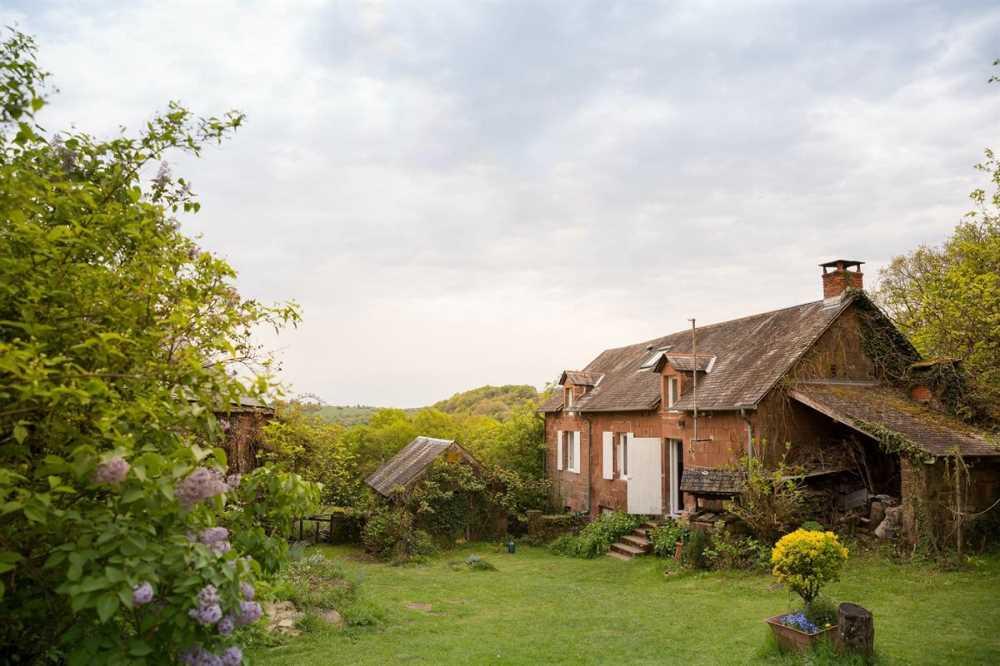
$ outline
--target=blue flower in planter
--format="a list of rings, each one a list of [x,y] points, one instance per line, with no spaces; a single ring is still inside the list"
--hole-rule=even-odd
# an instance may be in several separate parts
[[[811,634],[819,632],[819,628],[805,617],[804,613],[798,612],[799,613],[788,614],[782,617],[781,621],[784,625],[792,627]]]

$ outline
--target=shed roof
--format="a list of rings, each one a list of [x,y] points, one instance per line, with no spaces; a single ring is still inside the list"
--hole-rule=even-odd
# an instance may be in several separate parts
[[[418,436],[394,456],[366,478],[366,483],[383,496],[389,496],[393,488],[400,486],[406,487],[418,479],[436,459],[449,450],[454,450],[460,453],[464,459],[478,465],[476,459],[453,440],[439,439],[422,436]]]
[[[817,301],[697,328],[698,362],[716,357],[710,373],[698,376],[698,410],[729,410],[755,406],[775,384],[854,300],[857,296],[850,294],[833,301]],[[653,410],[660,402],[660,374],[641,367],[652,350],[669,347],[669,356],[680,358],[692,354],[692,332],[688,329],[659,338],[628,346],[606,350],[585,367],[583,371],[605,375],[599,385],[575,402],[574,409],[583,412]],[[541,406],[541,411],[558,411],[562,409],[563,396],[557,394]],[[686,392],[671,408],[690,411],[694,407],[691,394]]]
[[[683,472],[680,486],[680,490],[694,494],[723,495],[732,495],[741,492],[743,485],[743,476],[741,472],[735,470],[686,468]]]
[[[956,448],[962,456],[1000,456],[1000,446],[994,437],[951,416],[910,399],[902,392],[883,385],[855,382],[798,383],[789,393],[790,397],[868,436],[877,437],[880,430],[897,434],[931,456],[949,456]]]

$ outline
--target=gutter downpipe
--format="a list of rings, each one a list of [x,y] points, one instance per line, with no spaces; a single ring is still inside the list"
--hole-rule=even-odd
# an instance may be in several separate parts
[[[693,458],[694,452],[695,443],[699,441],[698,434],[698,404],[697,383],[698,361],[697,352],[696,321],[695,317],[689,319],[692,326],[692,353],[694,366],[692,374],[693,382],[693,436],[689,448]]]

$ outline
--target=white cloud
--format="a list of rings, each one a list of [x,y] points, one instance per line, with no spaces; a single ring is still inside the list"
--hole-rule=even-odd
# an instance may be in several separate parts
[[[174,170],[192,177],[204,211],[183,224],[238,267],[243,292],[269,301],[294,297],[306,310],[302,328],[267,342],[280,350],[287,382],[336,402],[418,405],[481,383],[544,383],[566,367],[582,367],[598,350],[684,328],[689,315],[710,322],[818,297],[818,262],[841,254],[868,260],[869,281],[892,255],[945,236],[964,210],[981,148],[996,143],[1000,88],[986,86],[1000,15],[991,3],[772,4],[747,8],[715,3],[685,3],[664,8],[636,3],[350,3],[296,2],[79,3],[66,0],[0,9],[0,18],[38,36],[43,62],[61,90],[43,119],[51,129],[74,124],[99,135],[138,125],[170,99],[180,99],[200,114],[243,108],[250,122],[235,140],[197,160],[179,159]]]

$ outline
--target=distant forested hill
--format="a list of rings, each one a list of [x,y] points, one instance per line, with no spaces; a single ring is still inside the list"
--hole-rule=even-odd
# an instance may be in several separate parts
[[[534,387],[527,385],[516,385],[494,386],[488,385],[455,394],[447,399],[434,403],[431,408],[448,414],[466,416],[487,416],[501,421],[506,419],[519,407],[529,402],[539,403],[541,399],[540,395]],[[309,405],[305,411],[313,412],[328,422],[342,424],[346,426],[368,423],[374,413],[383,407],[363,405]],[[415,413],[420,409],[406,409],[406,413]]]
[[[540,395],[534,387],[527,385],[515,385],[493,386],[487,385],[456,394],[449,398],[433,404],[432,408],[446,413],[460,415],[488,416],[501,421],[507,419],[515,409],[529,402],[537,403]]]

